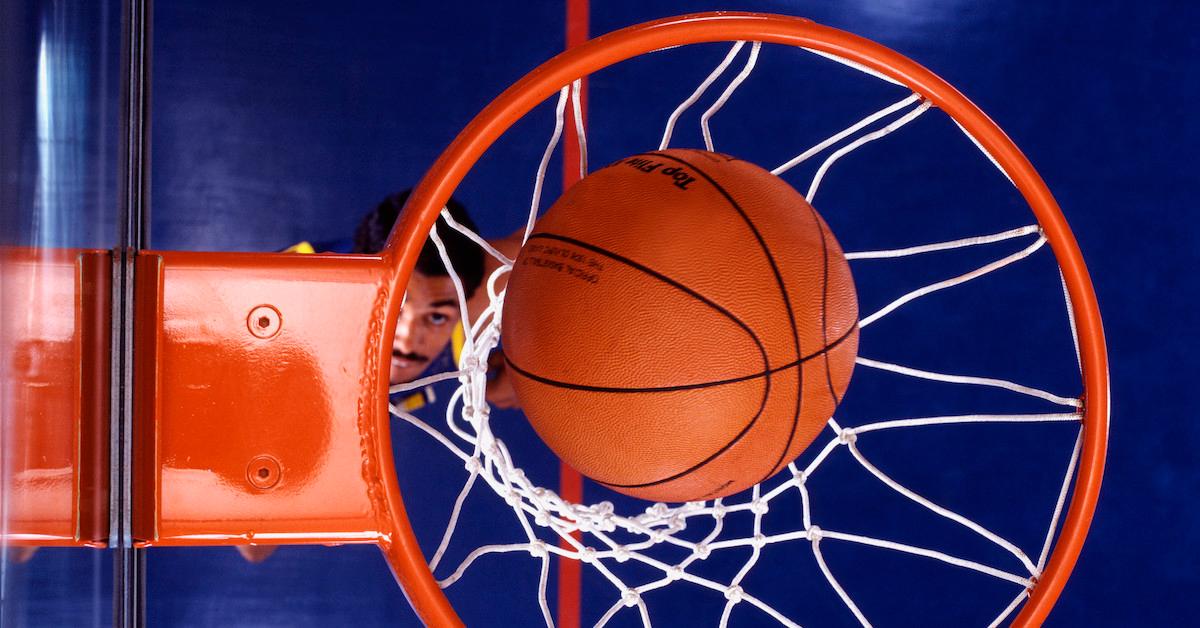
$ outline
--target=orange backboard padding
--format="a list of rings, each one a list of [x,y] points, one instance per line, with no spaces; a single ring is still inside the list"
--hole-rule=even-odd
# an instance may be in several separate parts
[[[4,541],[16,545],[105,546],[108,537],[109,427],[108,418],[110,367],[111,255],[106,251],[63,249],[0,248],[0,355],[7,373],[2,431],[5,436],[1,490],[8,503],[8,523]]]

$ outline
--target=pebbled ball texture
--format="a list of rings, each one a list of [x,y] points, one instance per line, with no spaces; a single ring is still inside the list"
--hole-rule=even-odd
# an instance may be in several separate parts
[[[730,495],[768,478],[796,458],[823,428],[846,389],[856,358],[858,309],[852,277],[838,242],[817,212],[787,183],[756,165],[724,155],[698,150],[673,149],[635,155],[596,171],[569,189],[542,217],[518,257],[507,287],[501,327],[505,356],[520,403],[538,434],[565,462],[592,479],[622,493],[656,501],[693,501]]]

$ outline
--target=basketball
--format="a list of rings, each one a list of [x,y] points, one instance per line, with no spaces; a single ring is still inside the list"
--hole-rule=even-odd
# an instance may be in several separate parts
[[[713,499],[741,491],[775,474],[797,457],[825,426],[849,383],[857,351],[858,311],[853,279],[841,248],[825,222],[798,192],[778,177],[753,164],[726,155],[698,150],[672,149],[635,155],[598,170],[567,190],[541,218],[517,258],[507,287],[502,318],[503,351],[518,399],[536,432],[563,461],[593,480],[622,493],[650,500],[675,502]]]

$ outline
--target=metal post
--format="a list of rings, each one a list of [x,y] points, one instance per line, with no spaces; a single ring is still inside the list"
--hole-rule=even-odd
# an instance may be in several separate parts
[[[139,627],[145,625],[145,552],[133,546],[133,419],[134,287],[134,258],[148,242],[150,87],[152,0],[123,0],[122,29],[122,73],[119,200],[120,240],[113,257],[112,370],[110,547],[114,548],[114,627]]]

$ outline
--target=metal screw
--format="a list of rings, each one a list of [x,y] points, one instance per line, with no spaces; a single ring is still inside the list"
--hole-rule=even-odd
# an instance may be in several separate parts
[[[280,463],[273,457],[269,455],[260,455],[251,459],[247,467],[247,481],[256,488],[265,490],[275,487],[281,479],[282,471]]]
[[[282,328],[282,317],[278,310],[270,305],[261,305],[252,309],[247,318],[247,326],[252,335],[264,339],[274,337]]]

